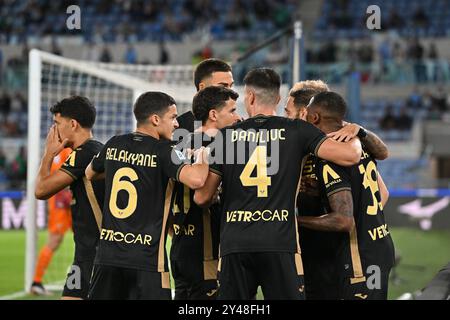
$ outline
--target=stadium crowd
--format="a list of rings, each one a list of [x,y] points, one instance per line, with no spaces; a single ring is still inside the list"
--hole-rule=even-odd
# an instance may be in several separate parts
[[[233,0],[231,5],[224,2],[207,0],[139,1],[120,0],[110,1],[98,0],[77,2],[82,9],[83,25],[94,26],[77,31],[67,31],[62,20],[67,16],[60,14],[70,5],[70,1],[22,1],[0,0],[0,44],[5,45],[22,45],[21,53],[5,58],[3,47],[0,48],[0,137],[25,138],[27,124],[27,100],[26,96],[27,80],[28,54],[31,47],[38,47],[39,39],[48,36],[52,37],[50,52],[59,55],[65,55],[59,37],[67,35],[82,36],[84,47],[81,59],[102,62],[137,64],[177,64],[167,47],[167,42],[178,41],[207,35],[212,41],[232,39],[235,43],[233,51],[221,52],[213,50],[212,42],[203,43],[192,55],[193,64],[216,55],[230,61],[244,52],[252,42],[283,28],[291,23],[299,6],[296,0]],[[382,8],[389,11],[389,15],[382,14],[383,35],[371,36],[360,25],[366,17],[365,11],[360,9],[368,5],[369,1],[342,0],[338,1],[323,1],[314,31],[308,36],[306,50],[306,79],[321,78],[333,85],[343,84],[349,72],[358,71],[362,84],[406,83],[427,84],[438,84],[430,90],[419,87],[410,96],[393,101],[385,98],[362,102],[362,121],[370,119],[372,128],[378,132],[387,131],[404,131],[396,139],[407,139],[413,123],[418,119],[442,119],[444,114],[449,111],[449,97],[442,85],[450,80],[450,64],[431,37],[446,35],[450,28],[445,16],[450,10],[448,2],[439,0],[428,6],[428,2],[403,0],[383,3]],[[245,62],[232,67],[237,85],[241,82],[247,72],[258,65],[283,66],[278,69],[284,81],[289,78],[288,67],[289,59],[288,42],[280,41],[260,51]],[[159,54],[157,59],[150,61],[134,45],[143,41],[159,43]],[[127,43],[127,48],[121,57],[113,56],[111,47],[116,43]]]

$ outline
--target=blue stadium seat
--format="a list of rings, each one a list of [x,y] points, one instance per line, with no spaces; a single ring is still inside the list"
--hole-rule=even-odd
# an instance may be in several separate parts
[[[322,7],[321,15],[315,26],[316,30],[322,31],[317,34],[322,38],[326,37],[355,38],[363,36],[364,32],[356,25],[351,28],[349,33],[345,27],[339,27],[337,32],[333,30],[333,24],[331,20],[333,16],[345,13],[349,17],[351,21],[361,21],[365,14],[366,8],[370,5],[375,4],[379,6],[383,12],[390,12],[393,8],[402,16],[405,21],[405,26],[398,31],[403,36],[411,36],[418,35],[422,37],[430,37],[448,34],[447,32],[450,28],[450,21],[448,17],[450,14],[450,6],[448,1],[426,0],[402,0],[390,1],[348,0],[346,9],[339,6],[339,2],[332,0],[325,0]],[[418,27],[413,22],[413,16],[417,8],[422,8],[427,16],[429,25],[425,28]],[[437,22],[442,20],[442,24]]]

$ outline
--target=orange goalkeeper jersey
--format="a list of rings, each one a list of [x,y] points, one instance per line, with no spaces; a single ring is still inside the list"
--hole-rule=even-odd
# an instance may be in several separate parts
[[[48,210],[49,214],[48,227],[50,232],[64,234],[71,226],[71,212],[70,205],[72,197],[70,191],[67,187],[66,189],[62,190],[49,199],[48,200]],[[61,151],[59,155],[54,158],[51,168],[51,173],[52,173],[59,169],[66,160],[72,151],[69,147]]]

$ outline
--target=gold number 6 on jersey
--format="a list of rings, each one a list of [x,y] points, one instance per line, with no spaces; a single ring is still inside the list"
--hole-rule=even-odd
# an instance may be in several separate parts
[[[134,170],[130,168],[120,168],[115,174],[113,178],[111,194],[109,205],[110,210],[113,216],[119,219],[124,219],[132,215],[136,209],[137,205],[137,191],[135,187],[132,182],[138,180],[138,176]],[[124,209],[120,209],[117,205],[117,197],[120,190],[123,190],[127,192],[129,196],[127,205]],[[132,181],[120,180],[124,177],[128,178]]]

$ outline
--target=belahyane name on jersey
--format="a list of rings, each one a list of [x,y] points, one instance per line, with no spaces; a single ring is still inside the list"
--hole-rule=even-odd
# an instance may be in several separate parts
[[[231,135],[231,142],[240,141],[245,142],[264,143],[268,142],[273,141],[285,140],[285,129],[283,128],[281,129],[269,129],[271,130],[264,129],[257,131],[253,129],[247,130],[232,130]]]
[[[119,150],[116,148],[107,148],[106,156],[106,160],[110,160],[122,162],[134,165],[148,167],[157,167],[156,155],[137,153],[133,153],[126,150]]]

